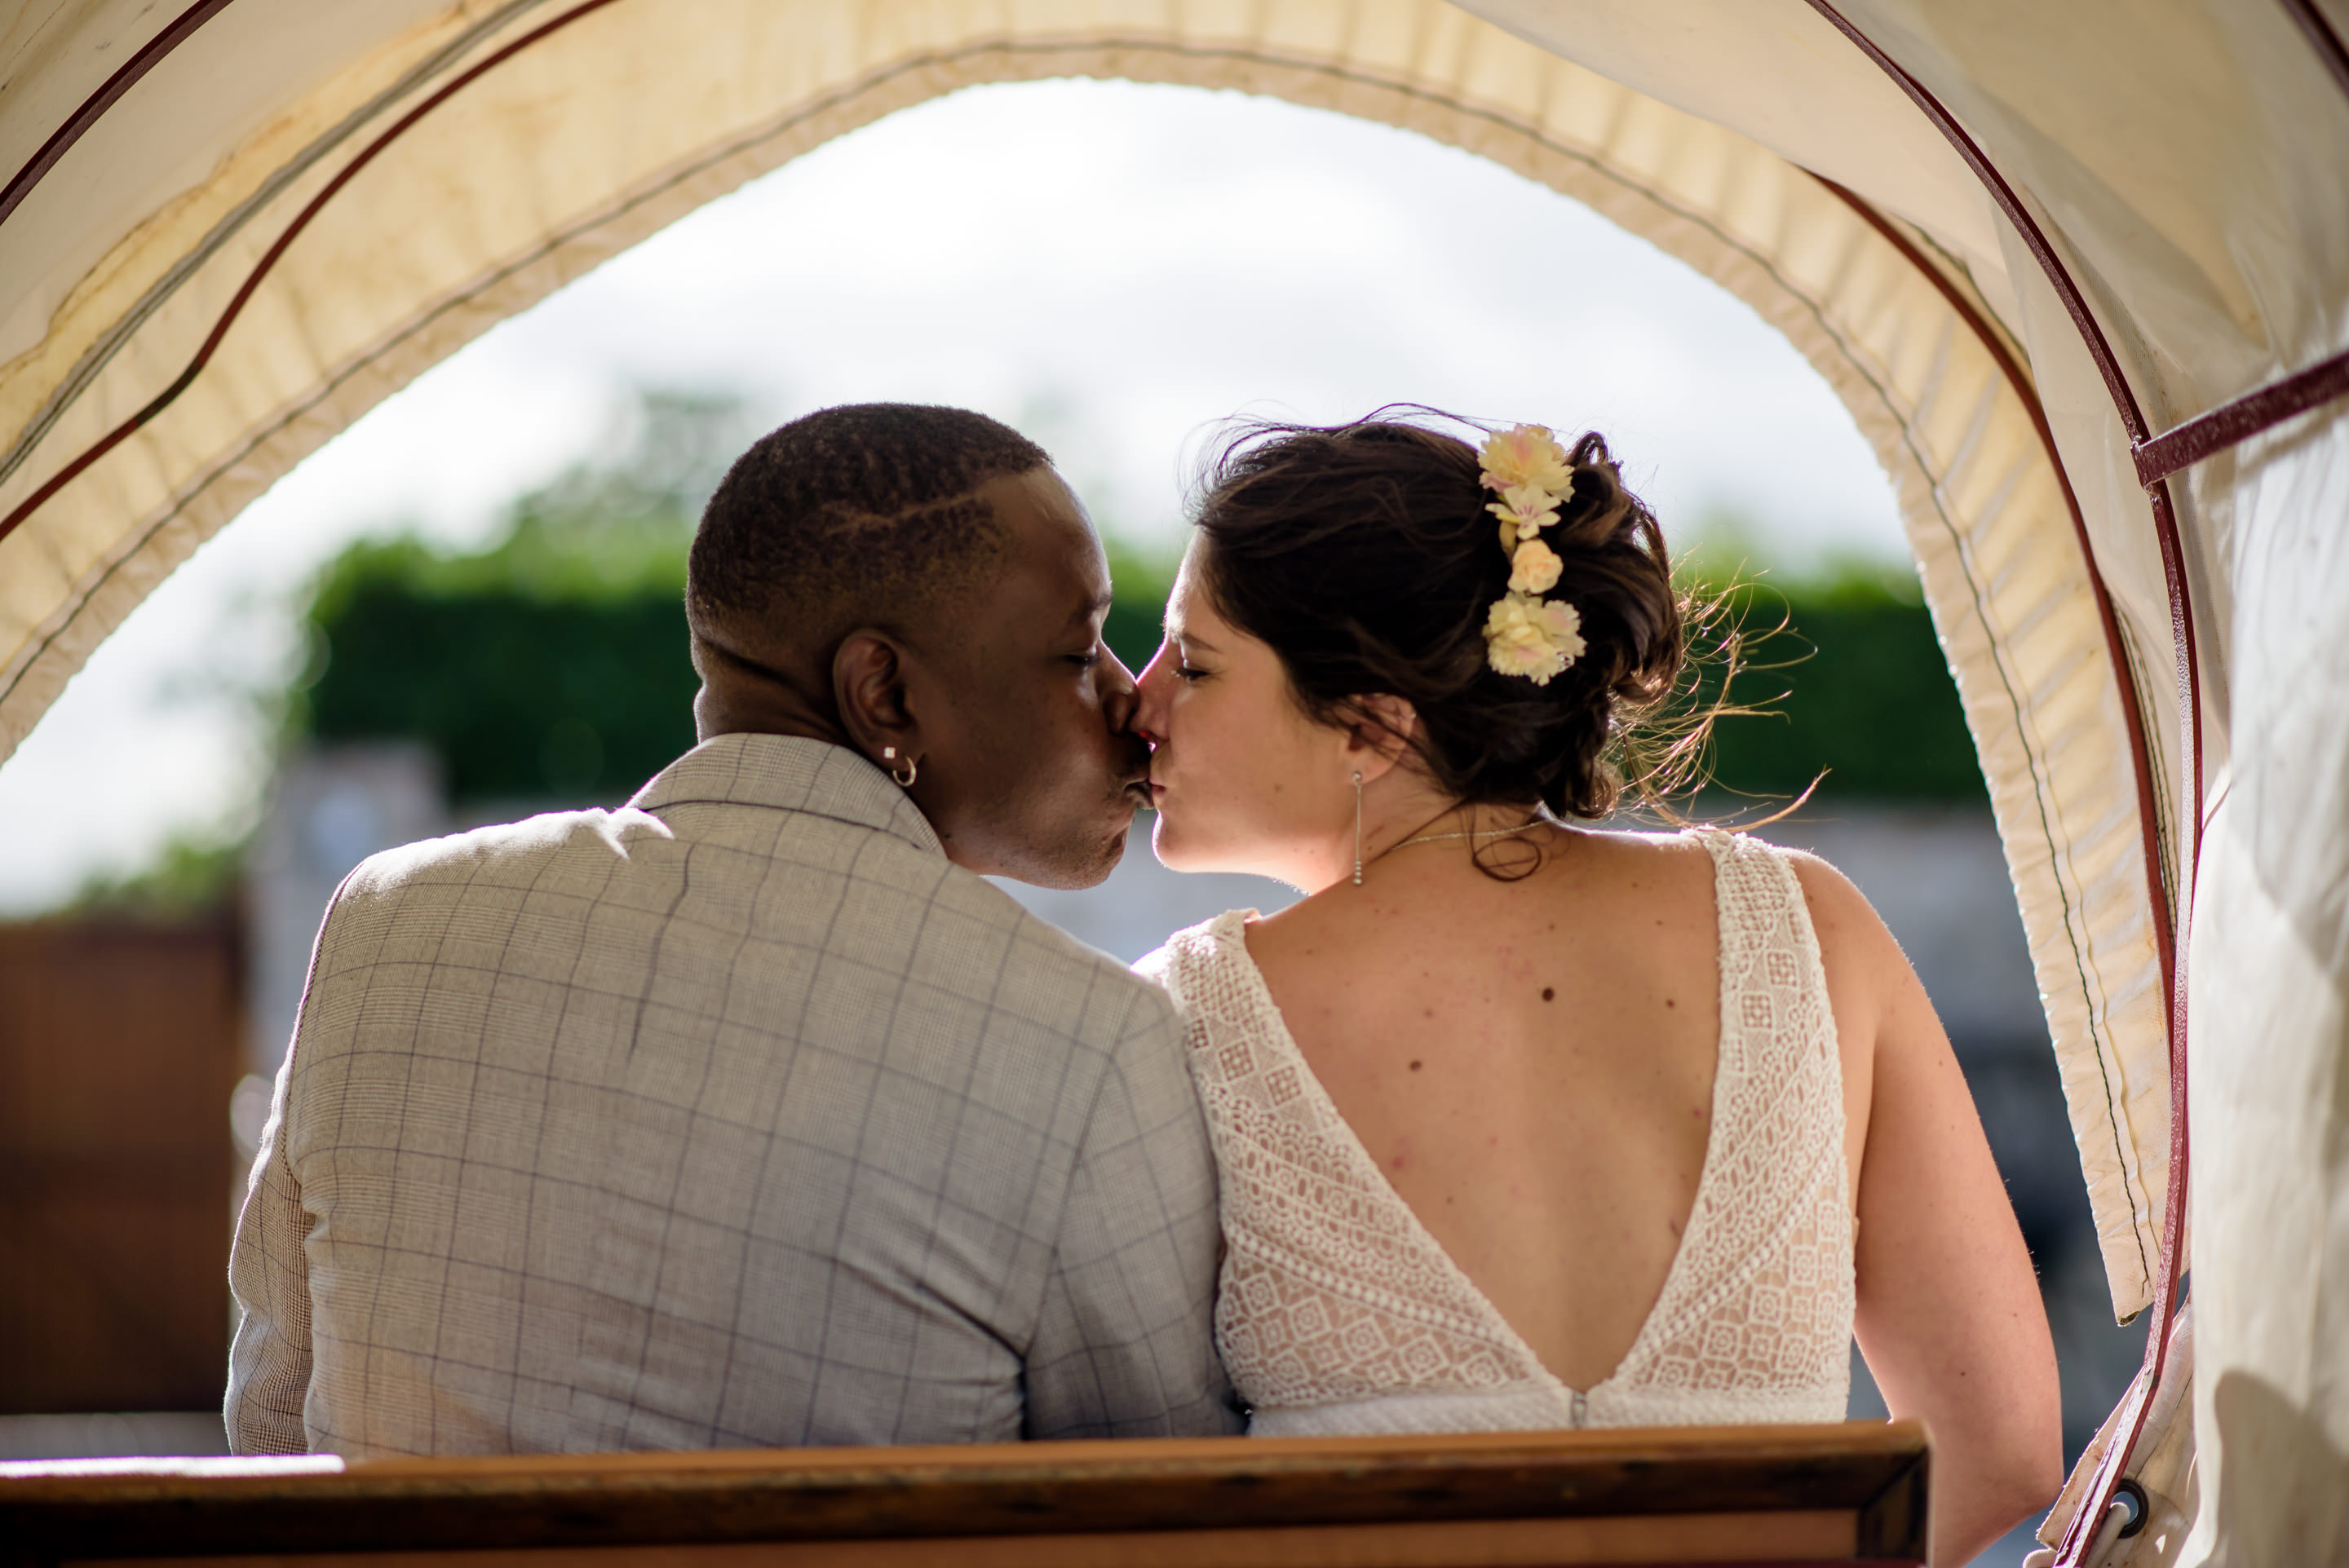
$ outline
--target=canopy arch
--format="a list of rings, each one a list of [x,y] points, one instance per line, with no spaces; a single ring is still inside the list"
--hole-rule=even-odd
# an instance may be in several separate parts
[[[98,642],[181,561],[312,449],[477,335],[705,202],[845,131],[964,86],[1080,75],[1240,90],[1403,127],[1481,154],[1588,205],[1725,286],[1784,333],[1834,387],[1893,479],[1911,545],[1983,761],[2050,1020],[2117,1310],[2150,1300],[2160,1244],[2168,1108],[2158,903],[2142,845],[2135,692],[2116,675],[2091,571],[2023,357],[2002,323],[2014,312],[2004,278],[1740,135],[1610,80],[1435,0],[1364,0],[1352,5],[873,0],[857,6],[739,0],[523,0],[378,11],[379,36],[334,36],[335,67],[247,125],[218,128],[219,156],[149,209],[114,213],[52,181],[20,209],[79,243],[27,257],[1,315],[0,510],[15,514],[171,387],[233,309],[242,309],[186,389],[31,510],[0,545],[0,755],[13,748]],[[144,86],[159,102],[109,134],[170,139],[173,97],[200,86],[202,57],[172,57]],[[274,0],[243,0],[186,47],[234,50],[269,27]],[[35,327],[16,306],[55,301]]]

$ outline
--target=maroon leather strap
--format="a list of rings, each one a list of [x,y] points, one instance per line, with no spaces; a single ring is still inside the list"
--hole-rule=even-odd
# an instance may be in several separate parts
[[[2311,0],[2280,0],[2282,6],[2292,17],[2344,94],[2349,96],[2349,50],[2320,8]]]
[[[0,520],[0,541],[5,539],[65,486],[165,409],[182,394],[207,364],[259,286],[297,237],[354,177],[420,119],[477,78],[548,36],[611,4],[613,0],[585,0],[490,54],[441,86],[375,138],[329,180],[289,223],[249,273],[187,366],[149,403],[70,461]]]
[[[2133,456],[2140,483],[2147,488],[2191,465],[2308,410],[2349,395],[2349,352],[2344,352],[2188,421],[2165,433],[2134,444]]]
[[[229,4],[229,0],[198,0],[131,56],[45,143],[0,191],[0,221],[2,224],[65,154],[101,117],[157,64]]]

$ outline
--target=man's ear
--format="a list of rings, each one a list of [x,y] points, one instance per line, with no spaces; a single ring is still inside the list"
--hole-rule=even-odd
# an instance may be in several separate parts
[[[835,704],[850,741],[877,765],[891,770],[907,761],[918,764],[925,751],[920,724],[908,691],[905,649],[887,633],[862,628],[846,635],[833,653],[832,673]]]
[[[1415,707],[1406,699],[1388,694],[1369,694],[1350,698],[1345,727],[1348,767],[1361,770],[1366,781],[1375,779],[1410,758],[1420,723]]]

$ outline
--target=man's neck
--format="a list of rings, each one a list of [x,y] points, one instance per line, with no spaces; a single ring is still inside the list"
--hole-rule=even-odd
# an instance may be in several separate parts
[[[849,740],[839,732],[814,723],[723,712],[706,714],[697,703],[696,717],[697,741],[704,742],[731,734],[769,735],[812,739],[837,746],[849,747]]]
[[[844,747],[851,744],[827,693],[822,700],[815,699],[786,670],[706,637],[696,638],[696,663],[704,679],[693,704],[698,739],[706,741],[726,734],[767,734],[810,738]]]

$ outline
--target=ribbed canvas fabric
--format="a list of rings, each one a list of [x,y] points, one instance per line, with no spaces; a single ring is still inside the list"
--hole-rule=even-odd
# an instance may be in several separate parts
[[[238,1232],[231,1276],[244,1315],[233,1351],[226,1417],[239,1452],[333,1451],[348,1457],[1218,1434],[1237,1429],[1210,1340],[1216,1231],[1215,1176],[1173,1009],[1163,994],[947,861],[921,813],[862,756],[812,740],[732,735],[699,746],[618,810],[569,812],[390,851],[356,871],[330,910]]]

